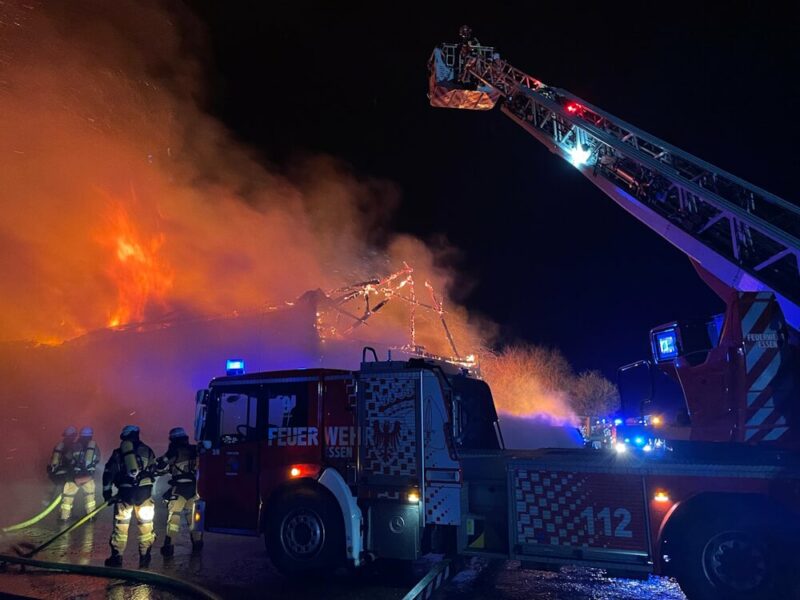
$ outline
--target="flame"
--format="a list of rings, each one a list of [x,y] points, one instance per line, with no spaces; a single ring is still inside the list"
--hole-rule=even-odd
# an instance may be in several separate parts
[[[159,232],[148,237],[142,235],[126,210],[120,204],[113,219],[113,237],[114,257],[109,274],[117,289],[117,305],[106,321],[109,327],[117,327],[134,322],[142,322],[145,318],[148,307],[154,304],[163,306],[174,283],[174,271],[159,254],[165,242],[165,235]]]

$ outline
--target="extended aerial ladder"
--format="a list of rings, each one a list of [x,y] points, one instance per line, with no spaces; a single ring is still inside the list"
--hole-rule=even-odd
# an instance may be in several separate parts
[[[718,281],[738,291],[774,291],[790,327],[800,331],[800,207],[793,204],[669,144],[629,124],[565,90],[549,86],[502,60],[493,47],[479,45],[469,32],[460,43],[439,45],[431,56],[429,102],[436,107],[488,110],[500,100],[502,112],[552,151],[567,160],[615,202],[690,257],[700,273],[716,292],[724,293]]]
[[[438,45],[429,62],[429,98],[432,106],[487,111],[499,103],[502,112],[543,144],[569,162],[616,203],[687,255],[702,278],[726,302],[726,313],[704,321],[677,321],[660,326],[650,331],[653,361],[642,361],[621,369],[629,381],[638,377],[634,366],[650,374],[650,387],[640,386],[628,407],[623,393],[623,409],[626,414],[659,415],[658,421],[675,425],[669,435],[697,441],[763,443],[800,447],[800,207],[770,193],[638,129],[565,90],[549,86],[509,64],[492,47],[481,45],[464,25],[459,43]],[[652,363],[681,385],[685,403],[672,405],[669,418],[655,390]]]

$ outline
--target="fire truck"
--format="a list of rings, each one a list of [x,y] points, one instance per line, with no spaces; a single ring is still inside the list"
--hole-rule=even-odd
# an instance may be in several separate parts
[[[728,302],[725,316],[700,323],[676,322],[652,330],[653,360],[628,369],[644,384],[630,385],[628,407],[653,423],[664,421],[665,442],[656,452],[618,443],[612,448],[517,450],[504,448],[501,426],[488,385],[462,366],[430,359],[382,360],[365,348],[359,370],[317,369],[245,373],[243,361],[230,361],[228,375],[216,378],[196,396],[195,436],[202,447],[195,526],[213,532],[263,536],[270,559],[281,572],[295,574],[380,559],[414,560],[428,551],[520,561],[523,566],[548,569],[577,565],[602,568],[612,575],[634,577],[662,574],[675,576],[690,599],[790,598],[797,593],[795,545],[800,529],[800,458],[793,447],[797,437],[796,334],[800,319],[800,274],[797,269],[798,208],[642,132],[565,91],[545,85],[503,61],[492,47],[481,46],[467,32],[458,43],[437,46],[431,58],[429,96],[432,106],[486,110],[499,103],[503,112],[574,166],[616,202],[691,256],[697,268]],[[669,373],[682,384],[683,406],[668,415],[654,391],[654,373]]]
[[[231,374],[213,379],[197,396],[196,437],[204,449],[200,458],[200,500],[194,516],[196,526],[211,532],[264,536],[269,558],[280,571],[288,574],[360,564],[377,558],[413,560],[430,551],[519,560],[526,566],[551,569],[567,564],[601,567],[618,576],[643,577],[651,573],[674,574],[690,598],[782,598],[794,558],[789,551],[800,528],[800,463],[795,453],[770,447],[730,443],[694,442],[692,452],[645,453],[615,449],[548,449],[521,451],[504,449],[499,421],[487,383],[450,363],[417,358],[381,361],[374,357],[355,371],[320,369]]]

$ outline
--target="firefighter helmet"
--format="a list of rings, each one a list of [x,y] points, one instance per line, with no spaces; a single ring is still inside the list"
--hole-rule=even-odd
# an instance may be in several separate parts
[[[188,435],[183,427],[176,427],[171,429],[169,433],[169,437],[170,441],[174,441],[178,439],[184,438],[188,438]]]
[[[85,437],[89,438],[93,437],[93,431],[92,427],[86,426],[87,427],[83,427],[80,431],[80,437]]]
[[[131,436],[135,434],[138,435],[140,431],[139,427],[134,425],[126,425],[122,430],[120,434],[120,439],[124,439]]]
[[[62,435],[66,438],[67,437],[75,437],[78,433],[77,428],[73,426],[69,426],[67,427],[66,427]]]

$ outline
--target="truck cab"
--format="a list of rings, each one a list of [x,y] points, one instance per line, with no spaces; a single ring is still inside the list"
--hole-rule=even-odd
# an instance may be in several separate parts
[[[263,536],[273,563],[283,572],[296,572],[348,562],[356,566],[369,557],[415,559],[436,540],[455,540],[455,528],[460,525],[462,474],[458,453],[463,448],[501,449],[497,417],[488,385],[454,366],[422,359],[366,362],[366,353],[360,370],[311,369],[246,374],[237,362],[231,374],[213,379],[207,388],[196,393],[196,437],[201,445],[198,522],[208,531]]]
[[[733,292],[728,300],[726,312],[706,319],[671,322],[652,329],[650,333],[651,359],[622,367],[619,372],[619,383],[624,417],[658,418],[665,437],[680,440],[765,444],[791,448],[797,446],[798,438],[796,421],[800,395],[798,348],[792,341],[779,303],[771,292]]]

